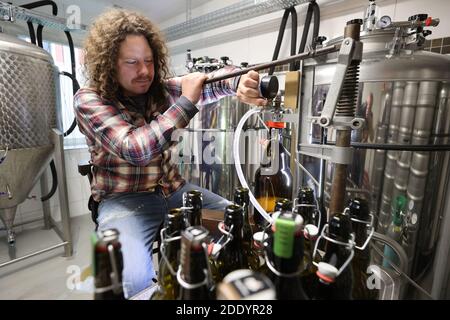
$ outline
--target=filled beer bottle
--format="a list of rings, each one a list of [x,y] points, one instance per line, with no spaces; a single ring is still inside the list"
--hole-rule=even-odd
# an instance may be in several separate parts
[[[242,207],[234,204],[226,207],[225,211],[223,227],[228,234],[223,236],[218,243],[221,247],[215,260],[218,274],[217,282],[221,281],[226,275],[232,271],[239,269],[248,269],[257,270],[259,266],[259,259],[257,253],[251,247],[249,243],[243,242],[243,220]]]
[[[307,297],[303,289],[300,278],[300,273],[302,265],[303,253],[302,218],[298,214],[287,211],[279,213],[273,225],[274,232],[273,237],[268,239],[269,245],[268,259],[267,263],[270,270],[270,277],[276,289],[276,296],[278,300],[305,300]]]
[[[183,205],[186,209],[185,210],[185,223],[186,227],[191,226],[198,226],[202,225],[202,206],[203,196],[201,192],[197,190],[193,190],[186,192],[183,196]]]
[[[403,231],[404,216],[406,208],[406,196],[400,195],[395,198],[393,205],[392,212],[392,221],[389,227],[386,235],[397,242],[397,243],[401,244],[402,233]],[[400,265],[398,256],[390,246],[385,245],[384,250],[384,257],[388,258],[383,260],[383,267],[387,268],[392,269],[391,263],[388,262],[387,259],[396,266]]]
[[[327,236],[332,240],[337,242],[327,241],[325,245],[325,253],[322,261],[318,263],[317,277],[315,285],[315,292],[312,299],[321,300],[352,300],[353,274],[352,268],[349,262],[339,275],[338,270],[342,268],[351,256],[351,249],[343,244],[348,244],[351,237],[352,231],[350,218],[346,215],[340,213],[333,216],[328,223],[328,232]]]
[[[95,290],[94,293],[94,300],[125,300],[122,283],[123,259],[121,249],[121,245],[119,241],[119,231],[116,229],[107,229],[94,234],[91,238],[93,246],[93,269]]]
[[[358,300],[376,300],[378,293],[376,289],[369,289],[367,285],[368,275],[368,268],[370,264],[370,250],[368,245],[362,250],[355,249],[355,254],[352,261],[353,275],[353,287],[352,298]],[[348,208],[349,208],[349,214],[352,220],[352,228],[355,234],[355,244],[359,247],[363,247],[368,237],[367,231],[367,225],[370,224],[369,208],[367,200],[359,198],[356,198],[350,201]]]
[[[150,300],[175,300],[179,294],[179,285],[176,278],[176,274],[179,264],[179,258],[181,246],[181,241],[174,239],[181,236],[181,232],[185,229],[184,226],[183,211],[178,208],[176,209],[171,209],[168,215],[168,219],[164,234],[164,238],[162,239],[164,251],[159,265],[158,280],[158,287],[151,296]]]
[[[267,266],[265,259],[265,247],[264,243],[266,242],[268,238],[268,234],[262,231],[259,231],[254,233],[253,238],[253,245],[257,254],[258,254],[259,261],[259,265],[257,271],[266,275],[269,275],[270,272]]]
[[[290,167],[290,157],[288,152],[282,142],[282,130],[284,127],[284,123],[276,122],[268,122],[267,124],[270,129],[270,139],[263,155],[263,161],[261,165],[255,173],[255,197],[263,209],[268,213],[274,212],[276,200],[280,198],[292,199],[292,185],[293,181],[292,174]],[[260,231],[264,228],[264,218],[255,208],[253,218],[256,225]]]
[[[235,189],[234,196],[234,203],[242,207],[243,211],[243,237],[242,241],[248,245],[246,246],[253,247],[253,232],[252,227],[250,223],[249,216],[249,206],[250,202],[249,197],[249,191],[247,188],[239,187]]]
[[[206,240],[209,234],[208,230],[201,226],[192,226],[187,228],[182,232],[180,262],[180,267],[177,273],[177,277],[180,287],[179,299],[184,300],[209,300],[215,298],[211,296],[211,288],[212,284],[211,275],[207,258]]]
[[[302,187],[298,190],[297,197],[297,204],[295,209],[296,213],[303,217],[304,225],[304,255],[303,264],[304,268],[301,274],[301,279],[304,290],[308,297],[312,297],[314,282],[316,281],[316,277],[317,268],[313,262],[318,260],[317,257],[313,257],[314,246],[318,235],[318,224],[319,226],[318,216],[316,209],[314,194],[313,190],[308,187]]]
[[[276,292],[272,281],[264,274],[248,269],[239,269],[230,273],[224,278],[222,282],[217,285],[217,300],[274,300],[276,297]]]

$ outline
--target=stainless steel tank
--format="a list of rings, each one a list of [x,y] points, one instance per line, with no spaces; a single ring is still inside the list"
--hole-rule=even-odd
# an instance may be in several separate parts
[[[394,28],[387,30],[376,30],[360,33],[363,44],[363,60],[361,64],[359,98],[357,114],[366,118],[366,128],[352,134],[352,141],[357,142],[408,145],[442,144],[448,142],[450,115],[449,88],[450,80],[450,57],[425,51],[406,45],[395,51],[390,49],[396,35]],[[448,152],[435,152],[388,150],[357,150],[353,162],[349,169],[347,188],[347,197],[362,196],[371,201],[371,211],[378,219],[377,232],[385,233],[391,222],[392,199],[397,195],[405,195],[407,199],[407,208],[402,246],[408,256],[409,274],[417,278],[425,270],[440,233],[440,218],[444,205],[449,173]],[[330,54],[325,58],[305,61],[301,105],[307,107],[302,109],[301,136],[300,143],[312,143],[316,138],[307,117],[318,112],[312,108],[317,102],[314,97],[318,91],[327,91],[334,73],[337,54]],[[333,141],[334,131],[329,129],[328,136],[329,142]],[[327,45],[342,42],[342,37],[328,42]],[[325,186],[330,185],[331,177],[329,169]],[[314,167],[319,167],[320,160],[316,159]]]
[[[6,156],[0,166],[0,218],[6,227],[10,244],[14,243],[14,235],[12,230],[17,206],[24,201],[31,190],[50,161],[53,153],[53,146],[50,135],[52,128],[62,128],[61,124],[57,122],[57,117],[59,101],[59,90],[58,71],[54,64],[51,56],[43,49],[19,39],[0,33],[0,157]]]

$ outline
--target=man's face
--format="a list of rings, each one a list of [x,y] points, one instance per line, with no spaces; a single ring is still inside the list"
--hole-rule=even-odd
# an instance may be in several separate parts
[[[117,65],[118,75],[118,81],[125,95],[134,96],[146,93],[149,89],[152,83],[154,75],[154,69],[153,54],[146,38],[141,35],[128,35],[120,46]]]

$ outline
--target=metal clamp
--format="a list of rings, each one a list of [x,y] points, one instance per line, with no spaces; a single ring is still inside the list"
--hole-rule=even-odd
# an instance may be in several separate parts
[[[348,242],[343,242],[335,240],[331,238],[326,235],[326,231],[327,231],[329,226],[327,223],[323,228],[321,234],[317,240],[314,249],[312,256],[313,257],[315,257],[317,253],[318,246],[322,238],[333,243],[346,247],[346,249],[350,251],[350,255],[338,271],[336,277],[338,277],[345,269],[349,264],[353,258],[354,254],[354,250],[353,249],[355,246],[355,236],[352,232],[349,236],[351,237]],[[319,263],[315,261],[312,261],[315,266],[318,267]]]
[[[374,216],[373,214],[369,214],[370,218],[370,221],[365,221],[350,217],[350,220],[354,222],[365,224],[368,230],[369,228],[371,232],[367,231],[369,234],[365,242],[362,246],[357,246],[355,241],[355,248],[362,251],[366,248],[372,238],[375,231],[374,224]],[[348,215],[349,209],[348,207],[344,209],[344,214]]]
[[[350,147],[339,147],[327,145],[305,144],[300,144],[300,150],[297,152],[303,155],[309,156],[326,160],[334,163],[343,164],[351,164],[353,159],[353,155],[354,149]]]
[[[347,71],[352,61],[362,61],[362,43],[351,38],[345,38],[342,42],[338,57],[338,61],[333,79],[326,99],[325,104],[320,116],[311,118],[312,123],[318,124],[323,127],[337,126],[355,129],[360,129],[364,124],[364,119],[351,117],[335,117],[335,112],[344,84]]]
[[[166,252],[166,244],[173,241],[177,241],[181,240],[181,236],[171,237],[167,236],[166,229],[168,228],[163,228],[160,232],[160,236],[162,240],[160,246],[160,252],[162,257],[166,263],[170,273],[174,276],[176,276],[176,272],[173,268],[170,262],[167,257]]]

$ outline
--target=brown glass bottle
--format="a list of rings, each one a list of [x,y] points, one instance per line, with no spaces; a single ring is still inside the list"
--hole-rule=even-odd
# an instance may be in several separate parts
[[[185,209],[185,223],[186,227],[193,226],[198,226],[202,225],[202,206],[203,196],[201,192],[197,190],[193,190],[186,192],[183,201],[183,206],[189,209]]]
[[[337,275],[337,271],[341,268],[350,256],[350,251],[344,246],[328,241],[325,243],[325,253],[323,258],[319,265],[317,273],[317,277],[314,290],[313,298],[319,300],[352,300],[353,272],[350,262],[340,275]],[[333,216],[328,223],[328,237],[336,241],[347,243],[351,237],[352,230],[350,218],[346,215],[340,213]]]
[[[100,231],[93,235],[92,239],[93,247],[93,269],[95,290],[94,293],[94,300],[125,300],[122,284],[123,259],[121,251],[121,245],[119,241],[119,233],[117,229],[108,229],[106,230]]]
[[[263,209],[268,213],[274,212],[275,206],[275,201],[280,198],[292,199],[292,173],[290,169],[290,158],[288,153],[282,143],[282,129],[284,124],[275,122],[267,123],[271,129],[270,139],[264,153],[263,162],[255,173],[255,197]],[[253,218],[256,225],[260,231],[264,228],[264,218],[255,208]]]
[[[356,249],[354,257],[352,261],[353,275],[354,282],[353,287],[353,299],[362,300],[375,300],[378,295],[378,290],[374,289],[369,289],[367,285],[368,275],[368,269],[370,262],[370,254],[369,245],[363,250]],[[362,247],[366,241],[368,236],[367,231],[367,225],[370,221],[369,214],[369,209],[368,202],[364,199],[357,198],[350,200],[349,207],[349,214],[352,219],[352,227],[355,234],[355,242],[358,247]]]
[[[154,291],[150,299],[153,300],[173,300],[177,298],[179,294],[179,285],[176,278],[176,271],[178,270],[181,245],[181,240],[172,240],[176,237],[181,236],[181,232],[185,229],[184,224],[183,213],[182,209],[171,209],[169,213],[163,241],[164,241],[164,247],[166,259],[164,257],[160,260],[158,276],[158,289]]]
[[[217,282],[222,280],[229,272],[239,269],[246,269],[257,270],[259,266],[259,259],[256,252],[251,248],[249,243],[243,243],[243,220],[242,207],[237,205],[230,205],[225,208],[224,223],[224,227],[226,231],[230,233],[230,236],[223,236],[219,242],[222,247],[220,250],[216,259],[216,267],[218,274]]]
[[[191,226],[182,232],[181,247],[180,262],[181,268],[177,276],[180,287],[179,299],[184,300],[209,300],[215,298],[211,296],[211,276],[207,260],[206,246],[205,242],[208,236],[208,230],[201,226]]]

